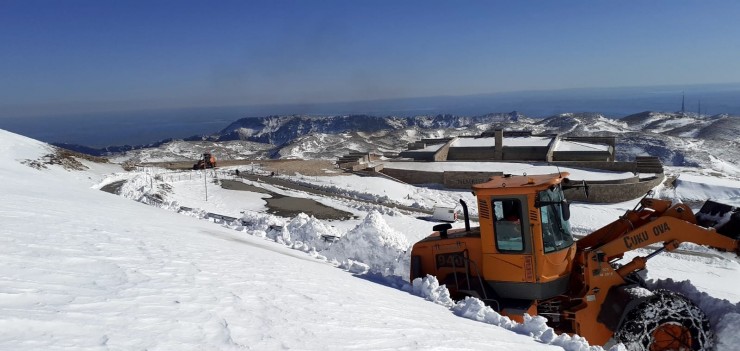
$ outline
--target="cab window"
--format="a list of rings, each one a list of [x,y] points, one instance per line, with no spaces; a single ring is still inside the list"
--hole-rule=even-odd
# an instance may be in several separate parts
[[[493,200],[492,204],[494,215],[493,219],[496,247],[499,252],[520,252],[524,251],[524,239],[522,227],[521,205],[519,199],[505,199],[503,200]]]
[[[544,250],[545,253],[557,251],[571,246],[574,242],[571,234],[569,222],[563,217],[563,206],[567,206],[563,193],[560,187],[556,187],[538,193],[538,197],[543,205],[540,209]]]

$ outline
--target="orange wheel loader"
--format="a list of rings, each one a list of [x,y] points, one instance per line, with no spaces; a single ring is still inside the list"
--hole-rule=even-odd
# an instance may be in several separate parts
[[[462,201],[466,228],[454,229],[448,224],[436,225],[432,234],[414,245],[411,254],[411,280],[432,275],[448,288],[453,298],[462,299],[468,296],[479,298],[501,314],[521,322],[525,313],[546,317],[549,325],[560,333],[579,334],[594,344],[607,346],[621,342],[630,350],[705,350],[711,348],[713,341],[707,318],[701,310],[685,297],[665,290],[649,291],[637,273],[645,268],[647,260],[661,252],[674,250],[683,242],[690,242],[740,254],[740,209],[708,201],[696,216],[688,206],[645,196],[636,207],[606,226],[576,241],[572,236],[569,223],[570,208],[562,190],[570,188],[583,188],[587,192],[587,185],[568,181],[568,172],[547,175],[499,176],[472,187],[478,203],[479,227],[471,228],[466,204]],[[634,258],[622,266],[618,262],[625,252],[648,247],[656,248],[652,253]]]
[[[214,168],[216,167],[216,158],[210,153],[204,153],[202,159],[198,160],[196,164],[193,165],[193,169],[195,170],[199,169]]]

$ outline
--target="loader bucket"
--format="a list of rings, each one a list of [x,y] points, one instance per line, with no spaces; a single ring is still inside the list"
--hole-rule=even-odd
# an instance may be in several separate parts
[[[707,200],[696,215],[696,218],[699,225],[706,227],[712,227],[716,229],[718,233],[736,239],[740,239],[740,207],[736,207],[729,205]]]

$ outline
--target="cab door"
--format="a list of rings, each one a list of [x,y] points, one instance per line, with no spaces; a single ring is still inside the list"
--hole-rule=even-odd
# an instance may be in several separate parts
[[[528,290],[535,281],[535,276],[532,252],[533,246],[530,221],[527,215],[527,196],[508,195],[479,198],[479,216],[481,224],[483,256],[483,275],[487,283],[500,297],[509,298],[526,299],[531,298]]]

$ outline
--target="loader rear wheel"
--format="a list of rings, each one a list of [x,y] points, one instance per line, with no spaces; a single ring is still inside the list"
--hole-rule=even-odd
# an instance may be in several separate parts
[[[670,350],[687,351],[711,350],[713,343],[713,336],[710,330],[708,319],[701,309],[682,295],[664,290],[659,290],[628,312],[619,329],[615,334],[615,339],[623,343],[629,351],[666,351]]]

